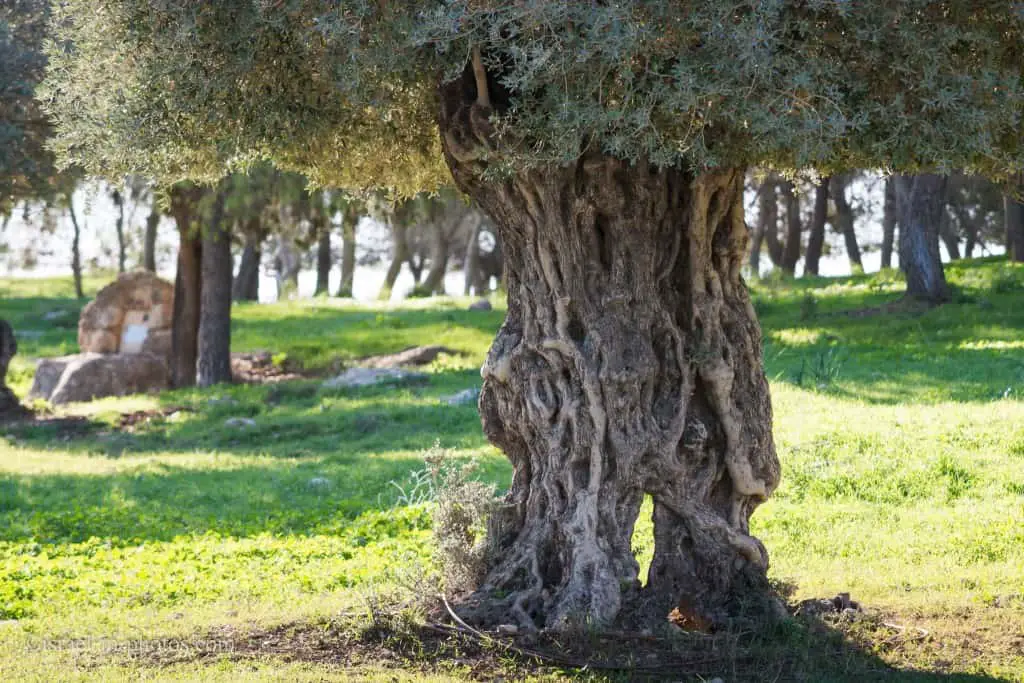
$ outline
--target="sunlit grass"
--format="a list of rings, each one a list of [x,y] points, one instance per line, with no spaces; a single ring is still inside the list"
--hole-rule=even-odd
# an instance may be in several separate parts
[[[462,300],[380,307],[317,301],[234,308],[236,350],[265,349],[324,371],[363,356],[436,342],[460,351],[427,367],[428,382],[388,388],[325,390],[315,378],[276,386],[233,386],[106,400],[63,408],[57,415],[86,418],[82,432],[66,433],[53,426],[0,426],[0,669],[20,680],[58,678],[133,679],[158,675],[144,665],[97,662],[83,670],[58,651],[25,659],[25,648],[52,638],[174,638],[226,625],[264,625],[366,611],[366,595],[382,590],[402,590],[408,573],[431,560],[429,505],[406,505],[402,495],[423,465],[422,452],[436,441],[458,456],[480,460],[480,476],[504,488],[511,478],[508,462],[483,438],[474,406],[450,407],[441,398],[480,382],[478,369],[503,312],[468,313]],[[1024,268],[989,260],[949,268],[958,299],[932,312],[849,316],[847,312],[894,300],[902,284],[890,274],[808,282],[765,282],[753,288],[765,335],[766,370],[772,385],[776,444],[783,467],[782,485],[751,522],[771,553],[771,578],[794,585],[797,599],[847,592],[871,608],[939,623],[950,614],[1024,632]],[[26,392],[35,357],[75,352],[75,326],[43,317],[53,310],[78,311],[65,284],[0,281],[0,298],[16,329],[41,332],[22,339],[12,386]],[[158,677],[204,680],[343,678],[345,671],[309,664],[216,662],[173,665]],[[945,663],[954,670],[978,669],[1011,678],[1024,676],[1024,659],[994,655],[983,663]],[[173,412],[124,432],[113,428],[122,412],[160,409]],[[642,561],[650,552],[650,522],[642,518],[634,542]],[[252,418],[254,427],[229,427],[232,417]]]

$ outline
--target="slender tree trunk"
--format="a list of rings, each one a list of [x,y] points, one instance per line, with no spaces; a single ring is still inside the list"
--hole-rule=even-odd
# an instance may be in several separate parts
[[[72,264],[71,262],[76,297],[80,300],[85,298],[82,279],[82,270],[80,244],[81,235],[81,231],[73,203],[73,198],[70,194],[68,197],[68,211],[73,226],[72,257]]]
[[[467,296],[471,294],[481,295],[483,293],[479,286],[480,277],[479,273],[480,269],[480,251],[479,242],[482,223],[478,214],[474,221],[467,243],[464,265],[465,280],[463,294]]]
[[[658,170],[593,154],[570,167],[547,167],[521,172],[505,183],[481,179],[486,168],[471,143],[487,137],[487,117],[463,99],[469,87],[458,81],[442,91],[442,141],[455,181],[494,221],[501,236],[506,265],[508,313],[484,364],[480,411],[485,433],[512,460],[513,480],[504,504],[491,516],[485,574],[474,595],[459,606],[467,617],[483,624],[511,623],[530,629],[606,623],[633,615],[651,615],[660,622],[681,601],[711,623],[722,623],[730,615],[768,610],[773,604],[766,577],[767,552],[749,533],[748,517],[778,484],[779,470],[772,439],[770,400],[761,357],[761,333],[739,270],[746,256],[747,235],[743,217],[743,171],[738,169],[697,176],[674,170]],[[631,543],[634,527],[645,493],[654,499],[655,549],[647,585],[641,589]]]
[[[1004,216],[1006,236],[1007,254],[1009,259],[1018,262],[1024,262],[1024,204],[1009,195],[1004,195]]]
[[[116,234],[118,243],[118,263],[119,273],[124,273],[126,270],[126,255],[127,249],[124,228],[124,197],[120,190],[115,188],[111,193],[111,198],[117,210],[117,215],[115,221]]]
[[[825,232],[825,227],[827,219],[829,191],[829,178],[825,177],[820,180],[815,189],[815,200],[805,259],[805,275],[819,276],[819,266],[824,244]]]
[[[193,186],[185,186],[171,189],[171,211],[176,223],[179,234],[179,246],[175,287],[172,334],[171,371],[172,384],[176,387],[194,386],[196,379],[200,317],[200,305],[202,285],[202,242],[197,223],[198,217],[198,204],[203,195],[203,189]]]
[[[230,348],[231,326],[232,278],[232,263],[230,229],[228,222],[224,219],[225,189],[219,189],[212,207],[210,219],[202,236],[202,281],[198,348],[197,381],[199,386],[204,387],[231,381]]]
[[[329,220],[321,216],[320,221],[321,223],[318,241],[317,252],[317,280],[314,296],[327,295],[329,291],[329,277],[333,262],[331,250],[331,226]]]
[[[430,254],[431,263],[424,282],[418,289],[428,295],[441,295],[445,294],[444,279],[447,269],[449,254],[448,244],[445,235],[443,223],[446,217],[440,217],[432,222],[430,230],[431,243]]]
[[[863,273],[863,266],[860,251],[855,232],[854,220],[852,208],[846,197],[846,188],[848,181],[844,176],[834,176],[831,181],[831,194],[836,206],[836,215],[837,227],[843,236],[852,273]]]
[[[800,201],[792,182],[787,181],[783,184],[786,206],[786,240],[782,256],[781,265],[782,270],[791,276],[795,274],[795,269],[800,257],[802,225],[800,213]]]
[[[945,246],[951,260],[959,260],[961,257],[959,246],[959,237],[949,215],[944,203],[940,220],[939,231],[940,237]]]
[[[158,232],[158,228],[161,217],[161,213],[158,207],[156,197],[154,192],[153,204],[150,212],[147,217],[144,239],[143,266],[145,270],[152,272],[156,272],[156,247]]]
[[[386,273],[384,282],[377,298],[385,301],[390,300],[394,286],[401,269],[402,264],[408,260],[408,246],[405,226],[396,223],[391,226],[393,245],[393,251],[392,260]]]
[[[767,177],[759,193],[759,220],[762,226],[762,232],[770,259],[774,267],[782,269],[783,261],[783,246],[779,240],[777,181],[773,173]]]
[[[260,266],[262,258],[262,244],[265,234],[257,217],[248,221],[243,232],[243,249],[241,254],[238,272],[233,285],[232,296],[235,301],[259,301],[259,282]]]
[[[275,260],[275,271],[278,293],[278,299],[283,300],[297,295],[299,286],[298,277],[301,266],[301,260],[295,246],[288,237],[278,236]]]
[[[899,243],[900,268],[904,272],[907,282],[907,296],[933,304],[939,304],[949,300],[950,294],[945,278],[939,251],[939,228],[945,204],[946,177],[933,174],[901,175],[895,177],[900,228]]]
[[[354,274],[356,263],[356,226],[358,218],[353,212],[346,211],[343,215],[343,223],[342,227],[343,237],[341,268],[341,279],[338,292],[339,297],[353,297]]]
[[[881,265],[882,270],[892,268],[892,258],[897,220],[897,212],[895,188],[895,179],[891,176],[887,176],[885,180],[882,224]]]

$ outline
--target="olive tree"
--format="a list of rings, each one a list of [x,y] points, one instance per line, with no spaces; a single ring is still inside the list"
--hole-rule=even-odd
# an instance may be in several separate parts
[[[759,326],[741,275],[747,240],[742,199],[745,168],[756,163],[780,169],[816,168],[823,174],[880,165],[905,174],[972,166],[998,176],[1020,165],[1022,16],[1010,3],[919,0],[681,1],[420,0],[407,2],[65,0],[55,17],[61,37],[52,50],[46,102],[60,129],[57,150],[99,174],[145,172],[161,177],[216,178],[227,168],[263,157],[334,187],[387,187],[405,194],[453,181],[489,215],[500,236],[507,272],[508,312],[485,362],[480,407],[484,431],[514,465],[511,488],[490,521],[485,574],[460,609],[478,623],[516,623],[527,629],[608,622],[632,614],[663,615],[682,600],[711,623],[770,607],[766,547],[750,534],[749,518],[780,482]],[[645,493],[653,498],[654,557],[644,586],[630,542]]]

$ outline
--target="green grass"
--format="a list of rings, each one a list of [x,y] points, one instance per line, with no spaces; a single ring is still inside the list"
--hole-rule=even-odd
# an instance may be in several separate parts
[[[478,369],[503,312],[467,313],[464,301],[417,301],[407,306],[367,307],[318,301],[235,307],[234,349],[266,349],[314,368],[331,368],[358,357],[436,342],[463,352],[428,366],[429,382],[395,388],[326,391],[314,379],[273,386],[230,386],[100,401],[60,411],[84,418],[76,430],[46,425],[0,426],[0,672],[5,680],[89,679],[312,680],[355,678],[390,680],[403,665],[412,680],[475,676],[456,652],[438,658],[422,647],[398,663],[367,656],[359,666],[299,656],[187,657],[166,662],[125,655],[126,644],[178,643],[224,630],[263,632],[281,623],[326,624],[341,620],[360,633],[380,595],[407,595],[430,556],[430,504],[409,501],[425,450],[437,441],[458,456],[481,461],[480,477],[506,487],[510,466],[483,438],[474,406],[448,407],[439,398],[479,383]],[[846,312],[891,302],[903,286],[892,274],[756,284],[753,292],[763,328],[783,482],[776,495],[755,514],[752,525],[772,553],[772,579],[794,586],[796,600],[848,592],[881,617],[870,624],[839,626],[843,657],[815,654],[819,636],[798,629],[778,640],[809,680],[912,679],[919,668],[963,674],[963,680],[1024,679],[1024,267],[984,259],[949,268],[956,301],[933,311],[850,316]],[[65,281],[0,281],[3,313],[24,336],[12,373],[15,390],[27,392],[35,357],[75,352],[75,302]],[[168,414],[124,431],[115,428],[121,413],[159,409]],[[635,544],[642,560],[650,551],[650,522],[639,524]],[[491,672],[515,673],[518,663],[498,657]],[[256,427],[227,428],[230,417],[252,417]],[[593,676],[554,670],[536,676]]]

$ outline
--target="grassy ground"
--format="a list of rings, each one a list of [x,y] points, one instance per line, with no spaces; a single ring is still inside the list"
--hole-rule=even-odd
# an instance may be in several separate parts
[[[405,307],[360,307],[321,301],[235,307],[235,350],[267,349],[313,369],[421,343],[441,343],[465,353],[435,361],[424,384],[354,390],[323,390],[315,379],[274,386],[234,386],[94,402],[59,411],[80,421],[0,427],[0,676],[3,680],[142,679],[247,680],[447,680],[453,677],[605,678],[600,672],[544,666],[495,644],[433,633],[391,606],[424,589],[430,558],[430,506],[422,486],[423,452],[437,441],[454,456],[479,459],[481,478],[504,487],[510,478],[509,465],[483,438],[474,406],[448,407],[440,398],[479,383],[478,367],[503,313],[466,313],[463,302],[418,302]],[[663,675],[763,679],[1024,680],[1024,267],[979,260],[949,269],[957,301],[933,311],[847,315],[894,299],[903,285],[890,275],[758,284],[754,295],[763,326],[784,484],[752,522],[772,554],[772,579],[791,588],[793,601],[848,592],[868,609],[864,616],[793,622],[768,635],[666,636],[671,651],[687,655]],[[12,375],[15,390],[27,392],[35,357],[73,352],[77,309],[66,282],[0,281],[2,312],[22,335]],[[639,526],[634,544],[642,562],[650,553],[650,523]],[[605,646],[591,633],[566,650],[599,651]],[[610,675],[626,681],[645,671],[640,646],[637,671]],[[255,427],[227,427],[230,417],[251,417]],[[124,421],[123,414],[150,410],[149,420]]]

